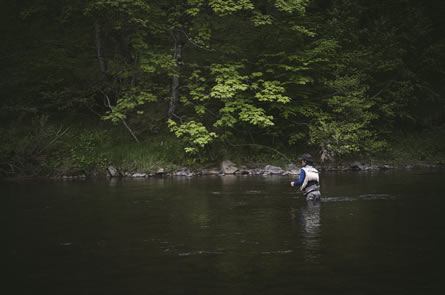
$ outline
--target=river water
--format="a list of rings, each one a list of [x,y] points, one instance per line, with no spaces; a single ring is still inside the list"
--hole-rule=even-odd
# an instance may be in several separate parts
[[[317,204],[308,203],[290,187],[288,177],[248,177],[238,176],[151,179],[141,180],[107,180],[58,182],[40,181],[2,182],[1,223],[6,227],[3,235],[6,258],[7,284],[3,285],[8,291],[1,294],[372,294],[445,294],[443,249],[445,234],[445,195],[443,191],[444,171],[389,171],[374,173],[326,173],[322,175],[322,202]]]

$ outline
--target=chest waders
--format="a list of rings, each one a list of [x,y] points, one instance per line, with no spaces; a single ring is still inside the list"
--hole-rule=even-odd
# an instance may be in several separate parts
[[[305,173],[305,178],[303,183],[300,188],[307,200],[315,201],[320,200],[321,196],[319,182],[319,173],[317,169],[311,166],[307,165],[305,167],[301,168]]]

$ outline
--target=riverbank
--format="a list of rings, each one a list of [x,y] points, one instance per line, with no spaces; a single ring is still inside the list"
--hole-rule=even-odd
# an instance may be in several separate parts
[[[28,130],[21,128],[2,133],[6,139],[0,147],[0,177],[42,177],[60,179],[75,179],[97,177],[132,177],[136,178],[174,176],[219,175],[231,174],[252,175],[298,175],[296,156],[307,150],[315,156],[318,168],[322,171],[372,171],[396,169],[407,169],[441,167],[445,162],[445,145],[441,132],[420,134],[400,135],[389,143],[385,151],[379,154],[367,155],[355,154],[320,163],[316,146],[293,146],[278,142],[273,145],[247,144],[240,138],[237,144],[229,144],[222,141],[212,145],[201,153],[192,157],[186,153],[181,142],[170,133],[162,133],[150,136],[138,143],[129,141],[127,134],[112,129],[98,128],[94,129],[76,128],[65,129],[43,124]],[[225,161],[231,161],[230,169],[221,165]]]
[[[263,166],[259,165],[253,167],[244,165],[239,165],[229,160],[221,161],[220,166],[192,167],[186,167],[166,168],[160,167],[155,170],[128,170],[112,165],[110,165],[101,170],[96,170],[89,173],[79,169],[75,169],[67,171],[63,174],[49,176],[46,178],[57,179],[80,179],[108,177],[109,178],[134,178],[139,179],[155,177],[186,177],[207,176],[212,175],[219,176],[232,175],[255,176],[267,176],[271,175],[278,176],[294,176],[299,175],[300,169],[294,164],[288,164],[284,166],[267,165]],[[423,162],[409,163],[401,163],[374,161],[352,161],[354,162],[332,163],[317,165],[318,169],[323,172],[345,172],[349,171],[366,172],[370,172],[394,170],[435,169],[440,169],[445,167],[444,163],[440,162],[434,163]]]

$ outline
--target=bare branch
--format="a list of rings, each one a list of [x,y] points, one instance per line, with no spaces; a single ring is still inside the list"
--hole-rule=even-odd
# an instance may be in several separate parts
[[[121,119],[122,124],[123,124],[137,143],[140,143],[139,139],[137,137],[133,131],[124,119]],[[101,91],[105,98],[109,108],[112,112],[112,106],[109,98],[107,94],[102,91]]]
[[[210,49],[202,46],[196,43],[193,40],[184,30],[181,30],[181,32],[185,35],[187,39],[192,45],[196,47],[207,51],[213,52],[217,51],[214,49]]]

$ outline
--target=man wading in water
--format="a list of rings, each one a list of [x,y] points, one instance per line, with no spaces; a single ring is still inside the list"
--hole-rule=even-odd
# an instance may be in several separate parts
[[[302,155],[297,159],[301,161],[302,169],[301,167],[299,178],[291,182],[291,186],[295,187],[299,186],[301,190],[306,198],[306,200],[315,201],[319,201],[321,196],[319,182],[319,173],[317,169],[313,167],[313,160],[311,155],[306,153]]]

